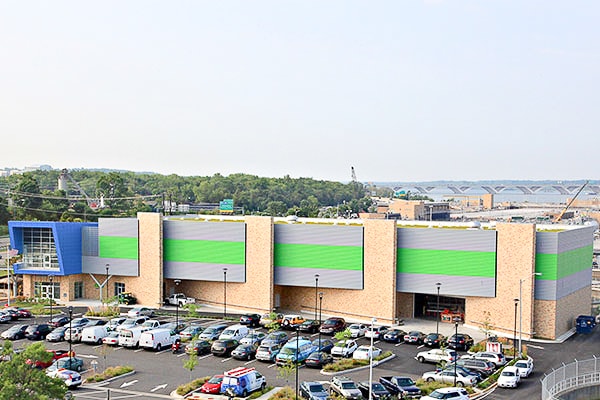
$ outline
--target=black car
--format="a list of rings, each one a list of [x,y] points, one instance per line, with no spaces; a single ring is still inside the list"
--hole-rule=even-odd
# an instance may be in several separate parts
[[[247,325],[251,327],[259,327],[260,324],[259,324],[261,316],[258,314],[245,314],[240,317],[240,324],[245,325]]]
[[[419,344],[417,345],[423,344],[424,340],[426,336],[423,332],[417,331],[409,331],[404,337],[404,342],[406,343],[415,344]]]
[[[321,323],[317,320],[305,320],[299,327],[300,331],[305,332],[313,333],[317,333],[319,330]]]
[[[406,332],[400,329],[395,328],[389,330],[384,334],[383,339],[384,341],[394,343],[398,343],[403,342]]]
[[[320,382],[308,382],[304,381],[300,386],[300,394],[302,398],[309,400],[325,400],[329,398],[329,394]]]
[[[326,365],[333,362],[333,358],[330,354],[323,351],[315,351],[309,355],[305,362],[306,367],[321,368]]]
[[[318,351],[322,351],[325,352],[330,353],[335,344],[333,340],[326,338],[319,338],[321,339],[317,339],[313,340],[312,344],[314,348]]]
[[[223,356],[221,357],[229,356],[232,352],[239,344],[238,340],[228,339],[224,339],[222,340],[218,340],[214,341],[211,347],[211,353],[216,356]]]
[[[25,333],[25,337],[30,340],[40,340],[45,339],[48,334],[52,331],[52,327],[48,324],[33,324],[35,325],[30,325],[26,328]]]
[[[28,326],[29,325],[14,325],[7,330],[3,332],[0,336],[2,339],[15,340],[21,339],[25,338],[25,331],[27,330]]]
[[[390,399],[391,395],[389,391],[379,382],[371,382],[371,395],[373,400],[377,400]],[[369,399],[369,381],[363,381],[358,383],[358,387],[362,394],[365,399]]]
[[[440,347],[445,341],[445,337],[442,335],[438,333],[429,333],[425,338],[423,342],[424,345],[434,348],[435,347]]]
[[[458,350],[462,350],[467,351],[473,346],[474,342],[473,338],[467,334],[457,334],[459,335],[454,334],[448,338],[447,343],[447,347]]]
[[[261,344],[257,342],[250,344],[241,344],[236,347],[231,354],[233,358],[241,360],[250,360],[255,358],[257,350],[260,345]]]
[[[63,326],[69,323],[69,318],[65,315],[58,315],[60,316],[53,317],[51,321],[50,320],[50,325],[57,327]]]
[[[118,302],[118,303],[128,305],[136,304],[137,300],[135,296],[128,292],[123,292],[125,293],[121,293],[117,296]]]
[[[211,351],[211,344],[209,341],[205,340],[194,340],[187,344],[185,348],[186,353],[191,354],[201,355],[210,353]]]

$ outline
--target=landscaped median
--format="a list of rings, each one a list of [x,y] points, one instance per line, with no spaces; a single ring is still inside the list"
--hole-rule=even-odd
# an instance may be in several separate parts
[[[338,360],[333,363],[327,365],[320,371],[324,375],[328,375],[330,376],[348,372],[353,371],[364,369],[369,367],[369,360],[358,360],[351,358],[347,358]],[[387,351],[378,356],[373,359],[373,365],[374,367],[382,363],[391,360],[397,356],[391,351]]]
[[[114,367],[110,367],[106,368],[103,372],[95,374],[86,378],[85,383],[96,383],[101,382],[110,381],[117,378],[127,376],[135,373],[133,367],[129,366],[118,366]]]

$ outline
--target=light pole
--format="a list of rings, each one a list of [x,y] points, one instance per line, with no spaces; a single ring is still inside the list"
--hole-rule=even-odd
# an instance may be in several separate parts
[[[523,278],[519,280],[519,300],[520,298],[519,307],[519,358],[521,358],[522,354],[522,303],[523,305],[522,296],[522,285],[523,281],[527,278]],[[540,276],[543,274],[539,272],[535,272],[530,275],[535,276]],[[531,327],[531,322],[530,325]]]
[[[176,299],[176,328],[174,329],[179,329],[179,299]],[[176,286],[176,294],[178,291],[178,287],[181,282],[181,280],[177,279],[175,279],[174,282]]]
[[[442,284],[439,282],[436,283],[437,291],[437,299],[436,314],[435,312],[436,318],[436,340],[438,335],[439,337],[439,323],[441,314],[440,313],[439,299],[440,293],[440,289]]]
[[[317,306],[318,290],[318,286],[319,274],[315,274],[315,303],[314,318],[316,321],[317,317]]]
[[[321,333],[320,329],[322,318],[322,304],[324,292],[320,292],[318,293],[319,299],[319,337],[318,335],[319,343],[319,351],[321,351],[321,344],[322,346],[321,339]]]
[[[368,399],[371,400],[372,398],[372,390],[373,360],[373,338],[374,324],[377,320],[374,316],[371,320],[371,331],[370,340],[369,361],[370,359],[369,366],[369,395]]]
[[[53,298],[54,292],[53,281],[53,277],[52,275],[48,275],[48,276],[50,283],[50,323],[52,326],[53,308]]]
[[[109,264],[106,264],[106,278],[105,282],[106,288],[106,303],[108,303],[109,291],[108,287],[109,273]]]
[[[296,352],[294,360],[296,365],[295,366],[295,400],[299,399],[298,393],[299,375],[298,369],[299,365],[298,358],[299,360],[298,354],[299,356],[299,326],[298,326],[294,329],[296,329]]]
[[[432,212],[433,206],[431,205],[428,206],[429,208],[430,213],[429,217],[429,221],[432,222]]]
[[[455,324],[455,337],[454,335],[455,343],[455,349],[457,355],[458,336],[458,321],[456,321]],[[457,363],[455,360],[454,365],[454,387],[456,387],[457,377]]]
[[[513,358],[516,357],[516,347],[517,341],[516,337],[517,321],[517,310],[519,302],[519,300],[520,299],[516,298],[514,300],[515,307],[514,316],[514,327],[513,346]]]
[[[69,319],[69,334],[72,335],[72,321],[73,307],[71,306],[68,307]],[[71,368],[72,361],[71,356],[72,358],[72,340],[70,336],[69,341],[69,365]]]
[[[225,320],[227,315],[226,309],[227,297],[227,268],[223,268],[223,272],[224,292],[224,302],[223,300],[224,308],[223,315]]]

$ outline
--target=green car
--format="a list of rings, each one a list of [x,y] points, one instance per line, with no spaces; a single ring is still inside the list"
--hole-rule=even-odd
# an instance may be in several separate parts
[[[51,376],[55,376],[60,370],[65,369],[73,371],[81,372],[83,369],[83,363],[84,365],[83,359],[74,356],[72,357],[64,357],[56,360],[53,364],[48,367],[46,371],[47,375]]]
[[[135,304],[137,303],[137,299],[130,293],[126,292],[118,295],[118,302],[121,304],[130,305]]]

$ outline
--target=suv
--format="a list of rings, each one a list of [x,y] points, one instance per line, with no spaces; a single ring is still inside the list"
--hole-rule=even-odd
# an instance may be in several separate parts
[[[332,379],[330,386],[330,394],[340,396],[346,399],[362,399],[362,392],[358,388],[354,381],[344,376],[339,376]]]
[[[421,400],[437,400],[441,399],[464,400],[468,400],[469,398],[468,393],[465,388],[447,387],[445,388],[441,388],[434,390],[431,394],[427,396],[421,397]]]
[[[294,330],[300,326],[305,320],[305,318],[300,315],[295,314],[292,314],[288,315],[284,315],[281,325],[283,329]]]
[[[462,357],[467,358],[471,358],[483,360],[488,361],[494,363],[498,367],[504,366],[507,362],[505,357],[502,353],[488,352],[478,352],[471,355],[466,355]]]
[[[288,337],[286,333],[281,331],[275,331],[270,333],[265,337],[261,343],[264,345],[265,344],[275,343],[278,344],[283,345],[288,341]]]
[[[462,367],[466,368],[470,370],[478,372],[485,376],[490,376],[495,371],[496,367],[494,363],[485,360],[479,359],[474,359],[462,358],[456,361],[456,365]],[[449,365],[446,366],[449,367]]]
[[[238,341],[233,339],[223,339],[221,340],[217,340],[212,343],[211,349],[211,353],[216,356],[220,356],[224,357],[229,356],[234,349],[239,345]]]
[[[263,361],[275,361],[275,359],[282,347],[282,345],[274,342],[268,343],[262,343],[259,347],[255,355],[255,359]]]
[[[447,343],[447,347],[458,350],[468,351],[470,347],[474,345],[474,339],[467,334],[459,334],[457,335],[453,335],[448,338]]]
[[[40,324],[38,325],[29,325],[25,331],[25,337],[30,340],[39,340],[43,339],[51,332],[52,328],[49,324]]]
[[[345,329],[345,319],[338,317],[332,317],[323,322],[320,328],[320,334],[327,334],[332,335]]]

